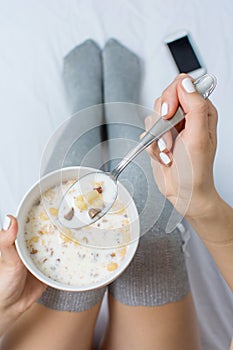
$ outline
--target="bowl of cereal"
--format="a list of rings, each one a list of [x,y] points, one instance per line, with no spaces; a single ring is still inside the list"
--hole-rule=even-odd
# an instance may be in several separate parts
[[[26,194],[19,205],[17,216],[19,228],[16,243],[16,248],[21,259],[29,271],[37,278],[46,284],[54,288],[67,291],[82,291],[94,289],[108,284],[120,275],[130,263],[137,249],[140,233],[140,228],[138,214],[135,204],[129,193],[122,184],[118,182],[118,197],[113,207],[106,215],[96,222],[80,229],[72,229],[62,226],[58,219],[58,209],[63,195],[78,178],[96,170],[85,167],[67,167],[50,173],[41,178]],[[92,186],[99,190],[99,186]]]

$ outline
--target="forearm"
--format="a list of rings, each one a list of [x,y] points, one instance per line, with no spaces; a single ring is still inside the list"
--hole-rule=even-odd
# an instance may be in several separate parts
[[[202,216],[196,217],[186,217],[186,218],[200,237],[212,256],[216,263],[220,271],[233,292],[233,209],[226,203],[216,194],[215,198],[211,200],[210,205],[206,209]]]

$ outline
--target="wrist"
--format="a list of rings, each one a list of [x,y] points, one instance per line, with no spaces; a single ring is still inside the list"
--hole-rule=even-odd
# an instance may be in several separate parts
[[[201,239],[207,243],[220,244],[226,244],[232,241],[233,237],[232,234],[233,220],[232,209],[219,195],[215,189],[203,202],[200,207],[198,214],[192,215],[186,215],[185,217],[187,220],[193,227],[198,234]]]
[[[12,314],[12,310],[8,309],[0,309],[0,316],[1,314],[0,323],[0,338],[6,332],[12,323],[16,318],[14,314]]]
[[[17,319],[21,316],[21,312],[20,312],[16,309],[14,305],[11,306],[0,308],[0,316],[1,314],[0,321],[0,337],[6,332]]]
[[[199,196],[195,198],[195,204],[196,205],[191,204],[194,202],[192,199],[191,201],[188,209],[185,215],[185,218],[189,221],[197,221],[199,222],[215,215],[216,210],[216,206],[220,205],[223,201],[222,199],[217,192],[215,188],[210,192],[209,191],[208,196],[206,193]]]

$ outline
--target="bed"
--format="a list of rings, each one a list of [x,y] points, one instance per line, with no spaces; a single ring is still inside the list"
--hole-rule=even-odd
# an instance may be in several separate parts
[[[233,3],[229,0],[215,1],[197,0],[191,1],[179,0],[175,1],[141,0],[67,0],[15,0],[5,1],[1,0],[0,5],[0,90],[1,116],[0,157],[1,161],[0,176],[1,193],[0,198],[0,216],[1,224],[6,213],[15,213],[22,196],[39,177],[40,163],[44,147],[55,130],[69,115],[61,75],[63,57],[75,46],[88,38],[94,38],[102,48],[109,37],[114,37],[139,55],[143,59],[144,73],[140,101],[141,105],[151,108],[155,99],[176,74],[175,68],[162,41],[166,35],[183,28],[191,32],[193,38],[201,53],[204,62],[208,70],[217,76],[218,85],[211,98],[219,111],[218,138],[218,148],[215,165],[216,186],[222,197],[233,206],[233,188],[232,184],[233,172],[233,114],[232,109],[233,63]],[[233,332],[233,299],[230,290],[218,272],[212,259],[192,229],[187,225],[191,237],[187,245],[187,264],[201,330],[202,350],[228,350]],[[96,330],[106,322],[106,312],[102,312]]]

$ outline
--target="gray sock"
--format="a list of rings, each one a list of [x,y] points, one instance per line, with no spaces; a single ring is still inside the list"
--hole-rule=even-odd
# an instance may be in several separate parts
[[[115,39],[110,39],[106,44],[103,53],[104,77],[104,102],[121,102],[138,103],[139,97],[141,77],[141,64],[139,58],[132,52],[121,44]]]
[[[102,89],[102,59],[101,50],[94,41],[89,39],[80,45],[77,46],[68,53],[64,58],[63,78],[69,106],[72,114],[86,108],[103,102]]]
[[[104,85],[104,91],[105,111],[105,117],[107,124],[107,128],[109,151],[109,166],[111,170],[126,153],[139,142],[139,136],[144,130],[144,118],[152,112],[138,105],[141,82],[141,73],[142,69],[140,60],[136,55],[114,39],[110,39],[105,46],[103,53]],[[137,206],[139,213],[141,213],[141,230],[145,233],[157,220],[161,220],[161,227],[165,229],[167,222],[167,218],[171,215],[167,211],[172,210],[172,206],[168,203],[158,190],[154,180],[149,158],[145,151],[124,170],[119,179],[124,183],[133,196]],[[162,219],[161,213],[165,205],[166,202],[166,212]]]
[[[101,145],[102,139],[103,110],[102,77],[102,59],[101,50],[93,40],[88,40],[76,47],[65,56],[64,61],[63,74],[64,86],[67,98],[69,109],[72,116],[63,124],[52,138],[47,148],[47,153],[44,159],[42,172],[47,172],[64,167],[78,165],[88,166],[98,168],[102,166],[102,149]]]
[[[54,138],[54,144],[49,145],[53,149],[46,171],[68,166],[77,165],[83,165],[100,168],[102,161],[101,134],[101,126],[103,122],[103,114],[102,105],[97,106],[93,108],[90,106],[102,104],[102,62],[101,52],[97,45],[91,40],[87,40],[82,44],[74,48],[64,59],[64,69],[63,74],[66,93],[71,112],[76,114],[66,123],[62,127]],[[101,288],[85,292],[67,292],[58,290],[48,287],[41,297],[38,302],[49,308],[64,311],[81,312],[91,308],[102,300],[106,287]]]
[[[110,293],[124,304],[150,306],[159,305],[178,300],[188,293],[189,287],[184,258],[181,249],[182,241],[177,230],[170,235],[165,233],[165,229],[172,211],[172,206],[160,193],[154,181],[149,157],[144,151],[135,161],[126,168],[119,178],[132,194],[140,216],[141,234],[147,233],[142,237],[136,254],[128,269],[115,281],[110,285]],[[109,40],[103,52],[104,86],[105,115],[107,126],[109,150],[109,166],[111,170],[117,163],[139,140],[139,136],[144,130],[144,117],[152,112],[136,105],[139,99],[141,80],[141,63],[136,55],[115,40]],[[150,247],[160,251],[153,254]]]

